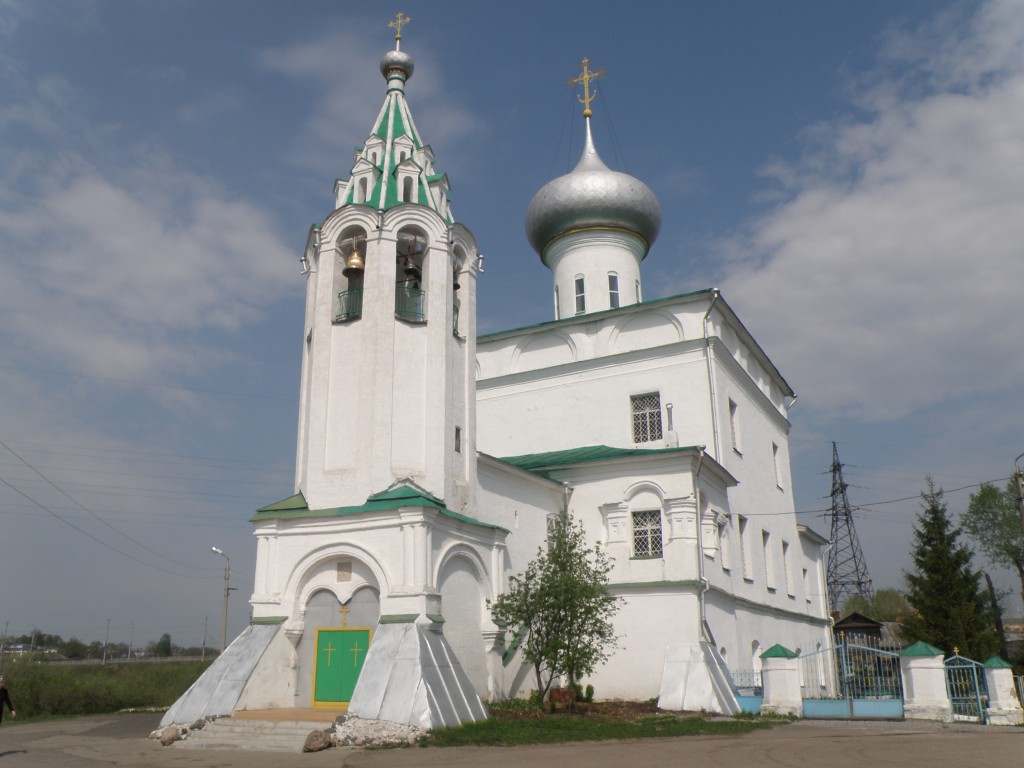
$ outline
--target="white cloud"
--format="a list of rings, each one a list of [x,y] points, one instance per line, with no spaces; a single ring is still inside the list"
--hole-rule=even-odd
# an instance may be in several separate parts
[[[800,162],[773,168],[785,184],[786,200],[754,224],[742,242],[726,244],[732,259],[723,289],[794,384],[818,408],[878,419],[892,419],[967,392],[981,394],[1010,387],[1022,379],[1020,296],[1024,278],[1024,215],[1024,6],[995,2],[982,8],[967,28],[937,24],[918,37],[894,35],[861,103],[874,110],[864,117],[814,126],[806,137],[814,143]]]
[[[292,281],[286,279],[293,260],[270,226],[264,213],[245,202],[233,200],[207,181],[166,168],[135,168],[113,180],[97,171],[73,173],[16,209],[0,211],[0,237],[5,244],[6,278],[0,290],[2,326],[43,356],[73,361],[73,368],[90,373],[117,371],[119,375],[148,377],[196,359],[197,335],[203,331],[235,331],[240,324],[260,319],[266,306],[279,298]]]

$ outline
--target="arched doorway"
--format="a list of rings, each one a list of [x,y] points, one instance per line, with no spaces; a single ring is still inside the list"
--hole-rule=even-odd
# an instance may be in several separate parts
[[[306,671],[300,677],[299,697],[314,708],[344,709],[351,697],[379,619],[380,603],[378,590],[370,585],[358,589],[343,603],[329,589],[319,589],[311,595],[305,607],[305,631],[297,649],[301,667]]]

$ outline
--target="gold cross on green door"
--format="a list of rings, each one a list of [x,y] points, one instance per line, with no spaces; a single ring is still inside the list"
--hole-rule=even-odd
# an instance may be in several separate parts
[[[330,706],[334,704],[349,702],[364,661],[369,644],[370,632],[369,628],[333,628],[317,630],[316,643],[316,656],[314,668],[314,685],[313,706]]]

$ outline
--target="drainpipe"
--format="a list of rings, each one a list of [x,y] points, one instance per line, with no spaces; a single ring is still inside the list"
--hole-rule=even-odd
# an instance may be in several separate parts
[[[711,291],[712,295],[712,300],[703,319],[703,329],[711,406],[714,455],[716,460],[720,460],[720,454],[717,401],[711,341],[708,331],[709,318],[720,296],[720,290],[714,287]]]
[[[702,511],[702,497],[700,489],[700,478],[703,462],[706,455],[706,446],[697,446],[699,455],[694,484],[694,494],[696,506],[697,557],[698,571],[698,580],[702,583],[698,597],[699,603],[699,635],[714,646],[715,642],[706,618],[706,594],[709,589],[709,581],[706,577],[703,558]]]

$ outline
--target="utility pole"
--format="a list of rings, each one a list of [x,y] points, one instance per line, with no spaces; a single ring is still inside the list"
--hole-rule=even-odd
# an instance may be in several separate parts
[[[1022,523],[1024,523],[1024,473],[1019,464],[1020,459],[1024,456],[1024,452],[1015,458],[1014,463],[1014,470],[1013,477],[1015,481],[1016,489],[1016,497],[1018,509]]]
[[[230,560],[224,551],[214,545],[211,549],[213,552],[218,554],[225,558],[224,582],[223,611],[221,641],[221,646],[220,651],[222,654],[226,647],[227,625],[228,603],[229,594],[231,590],[230,583]]]
[[[847,494],[847,485],[844,481],[836,445],[833,441],[832,484],[831,499],[832,497],[830,548],[828,557],[827,586],[830,610],[834,615],[840,612],[848,597],[857,594],[869,602],[873,597],[873,588],[855,529]]]
[[[109,641],[109,633],[111,620],[109,617],[107,621],[107,626],[105,639],[103,649],[102,664],[106,664],[107,654],[107,648]]]

